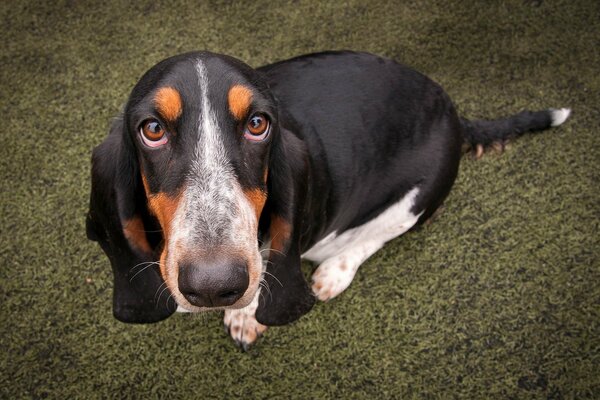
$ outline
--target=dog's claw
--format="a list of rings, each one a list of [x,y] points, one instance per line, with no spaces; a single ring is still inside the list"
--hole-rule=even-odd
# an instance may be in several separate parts
[[[257,301],[253,301],[250,305],[242,309],[226,310],[224,316],[224,327],[227,335],[231,336],[236,344],[242,351],[247,352],[250,348],[262,335],[266,331],[267,326],[260,324],[255,318],[255,313],[258,303]]]
[[[242,351],[243,352],[248,352],[251,346],[251,344],[244,342],[236,341],[236,343],[238,346]]]
[[[267,328],[265,325],[261,325],[254,321],[246,326],[231,328],[226,327],[227,334],[232,337],[237,347],[241,349],[244,352],[248,352],[252,346],[262,335]]]

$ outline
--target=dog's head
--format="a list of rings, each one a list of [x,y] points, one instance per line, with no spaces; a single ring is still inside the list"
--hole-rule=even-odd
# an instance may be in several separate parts
[[[306,166],[302,143],[282,124],[277,103],[261,73],[230,57],[203,52],[186,54],[165,60],[148,71],[133,89],[122,116],[114,122],[109,137],[93,151],[91,203],[87,221],[88,237],[98,241],[111,260],[115,282],[113,312],[118,319],[129,322],[153,322],[167,317],[179,306],[194,312],[214,309],[241,308],[251,303],[262,281],[268,288],[259,302],[256,318],[269,326],[293,321],[309,310],[314,301],[300,270],[299,215]],[[267,274],[263,274],[263,261],[259,246],[259,236],[270,242]]]

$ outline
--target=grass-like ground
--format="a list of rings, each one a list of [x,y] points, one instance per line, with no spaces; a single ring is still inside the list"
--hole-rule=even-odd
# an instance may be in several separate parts
[[[600,161],[600,2],[593,0],[427,1],[291,1],[287,2],[177,1],[38,2],[1,1],[0,106],[0,398],[364,398],[526,398],[600,398]],[[478,162],[466,157],[443,214],[431,225],[391,242],[363,266],[350,289],[330,303],[320,305],[294,325],[273,329],[248,353],[241,353],[223,331],[220,315],[176,315],[157,325],[131,326],[114,320],[111,313],[111,274],[108,261],[97,245],[85,239],[84,224],[90,186],[89,165],[91,149],[105,137],[110,119],[117,114],[140,74],[164,57],[198,48],[227,53],[256,66],[304,53],[328,49],[364,50],[400,60],[431,76],[444,86],[466,118],[503,116],[525,108],[572,107],[573,117],[560,128],[516,141],[503,156],[488,155]]]

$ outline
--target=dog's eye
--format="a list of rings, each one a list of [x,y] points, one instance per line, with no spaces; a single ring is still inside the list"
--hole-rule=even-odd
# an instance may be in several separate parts
[[[269,132],[270,123],[266,115],[261,113],[255,113],[248,119],[245,128],[244,135],[247,139],[255,141],[260,141],[264,140],[267,136]]]
[[[157,147],[162,145],[166,143],[168,139],[165,131],[161,124],[157,120],[153,119],[149,119],[144,121],[140,129],[142,139],[145,144],[151,147]]]

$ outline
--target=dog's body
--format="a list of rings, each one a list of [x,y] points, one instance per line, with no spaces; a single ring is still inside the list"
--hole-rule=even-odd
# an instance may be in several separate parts
[[[232,336],[245,347],[270,325],[284,324],[297,319],[312,307],[315,296],[325,301],[347,289],[360,265],[387,242],[428,219],[447,197],[457,173],[463,145],[488,146],[524,132],[559,125],[570,115],[568,109],[524,112],[505,120],[472,122],[459,118],[453,105],[440,86],[418,72],[390,60],[363,53],[331,52],[307,55],[254,70],[233,58],[204,52],[186,54],[163,61],[149,71],[134,88],[122,119],[116,121],[107,140],[94,151],[92,196],[88,224],[88,236],[99,241],[112,262],[115,279],[114,316],[127,322],[153,322],[167,317],[175,310],[175,303],[187,310],[223,309]],[[300,270],[300,256],[320,264],[313,275],[312,294]],[[161,296],[167,289],[176,302]],[[262,269],[261,256],[268,259],[266,271]]]

